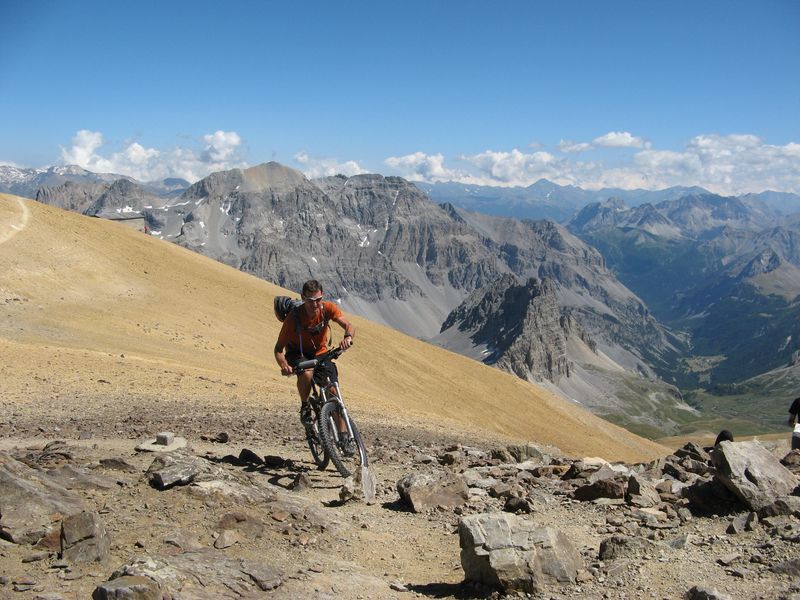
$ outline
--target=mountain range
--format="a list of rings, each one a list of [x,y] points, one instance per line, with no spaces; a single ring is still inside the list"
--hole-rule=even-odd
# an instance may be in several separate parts
[[[686,405],[678,389],[714,389],[790,365],[798,336],[790,331],[779,354],[742,370],[739,358],[748,346],[748,323],[779,321],[753,350],[755,357],[774,349],[776,333],[791,329],[795,292],[791,260],[781,258],[795,246],[791,232],[786,234],[786,249],[768,255],[764,231],[781,216],[755,196],[726,199],[695,189],[674,188],[650,195],[668,199],[629,208],[619,198],[591,204],[574,215],[566,228],[551,221],[531,221],[476,213],[447,202],[436,205],[416,186],[400,178],[375,175],[339,176],[310,181],[300,173],[272,162],[247,169],[215,173],[181,191],[138,184],[128,178],[71,180],[36,189],[37,200],[83,213],[110,216],[141,211],[152,234],[293,290],[307,278],[316,277],[326,284],[326,292],[348,310],[544,385],[631,429],[650,435],[676,431],[697,417],[703,402]],[[772,303],[771,291],[783,288],[786,305],[764,317],[745,311],[765,306],[731,294],[732,279],[721,276],[721,265],[739,265],[749,247],[761,249],[761,260],[752,257],[735,272],[748,281],[743,290],[761,289]],[[531,186],[551,199],[577,197],[584,190],[563,188],[543,181]],[[719,341],[730,336],[742,352],[721,352]],[[738,313],[731,323],[719,316]],[[733,302],[729,312],[718,309]]]
[[[415,182],[435,203],[448,202],[466,209],[487,214],[525,219],[549,219],[564,223],[583,207],[590,204],[601,203],[613,198],[633,207],[645,204],[655,204],[694,195],[711,194],[708,190],[698,186],[676,186],[660,190],[606,188],[591,190],[569,185],[564,186],[542,179],[526,187],[503,187],[474,185],[451,182],[439,182],[435,183]],[[783,214],[800,213],[800,195],[791,193],[766,191],[755,194],[740,195],[741,200],[759,202]]]

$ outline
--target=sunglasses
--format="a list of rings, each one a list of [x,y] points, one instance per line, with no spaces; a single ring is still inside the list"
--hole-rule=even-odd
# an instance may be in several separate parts
[[[324,296],[321,296],[313,298],[304,297],[304,301],[310,303],[322,302],[324,298]]]

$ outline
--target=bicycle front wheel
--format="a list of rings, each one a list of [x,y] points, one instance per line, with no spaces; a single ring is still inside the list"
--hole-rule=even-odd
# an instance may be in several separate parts
[[[322,408],[319,421],[319,430],[323,445],[335,467],[344,478],[353,474],[358,468],[368,466],[368,459],[365,445],[354,420],[350,417],[350,422],[352,429],[352,438],[353,452],[348,452],[348,446],[351,440],[348,432],[339,432],[338,424],[339,419],[343,419],[339,406],[336,401],[329,401]]]
[[[318,415],[306,432],[306,440],[314,462],[319,470],[324,470],[328,464],[330,455],[323,443],[320,433],[320,420]]]

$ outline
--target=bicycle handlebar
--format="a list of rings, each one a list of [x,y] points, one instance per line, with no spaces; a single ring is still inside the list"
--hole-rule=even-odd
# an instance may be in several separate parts
[[[337,347],[327,352],[312,359],[305,360],[298,363],[294,368],[294,373],[298,374],[307,370],[316,368],[321,363],[329,360],[333,360],[341,356],[344,351],[340,348]]]

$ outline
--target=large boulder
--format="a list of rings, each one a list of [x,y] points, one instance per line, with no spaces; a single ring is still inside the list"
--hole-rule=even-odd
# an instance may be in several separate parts
[[[81,513],[86,508],[79,497],[52,480],[46,471],[34,469],[13,458],[9,454],[0,452],[0,538],[16,543],[35,543],[58,527],[60,518]]]
[[[508,513],[483,513],[462,518],[459,527],[462,565],[466,580],[484,583],[508,592],[520,591],[528,593],[540,593],[547,585],[575,583],[578,571],[584,566],[581,556],[563,532],[547,527],[538,527],[532,522]]]
[[[462,506],[468,499],[468,488],[462,477],[449,473],[431,474],[419,473],[407,475],[397,482],[397,490],[401,500],[411,507],[414,512],[419,512],[439,506],[450,507]]]
[[[717,471],[717,476],[749,509],[757,511],[772,504],[780,497],[790,495],[800,482],[797,477],[757,441],[733,442],[721,442],[713,454],[713,458]]]

